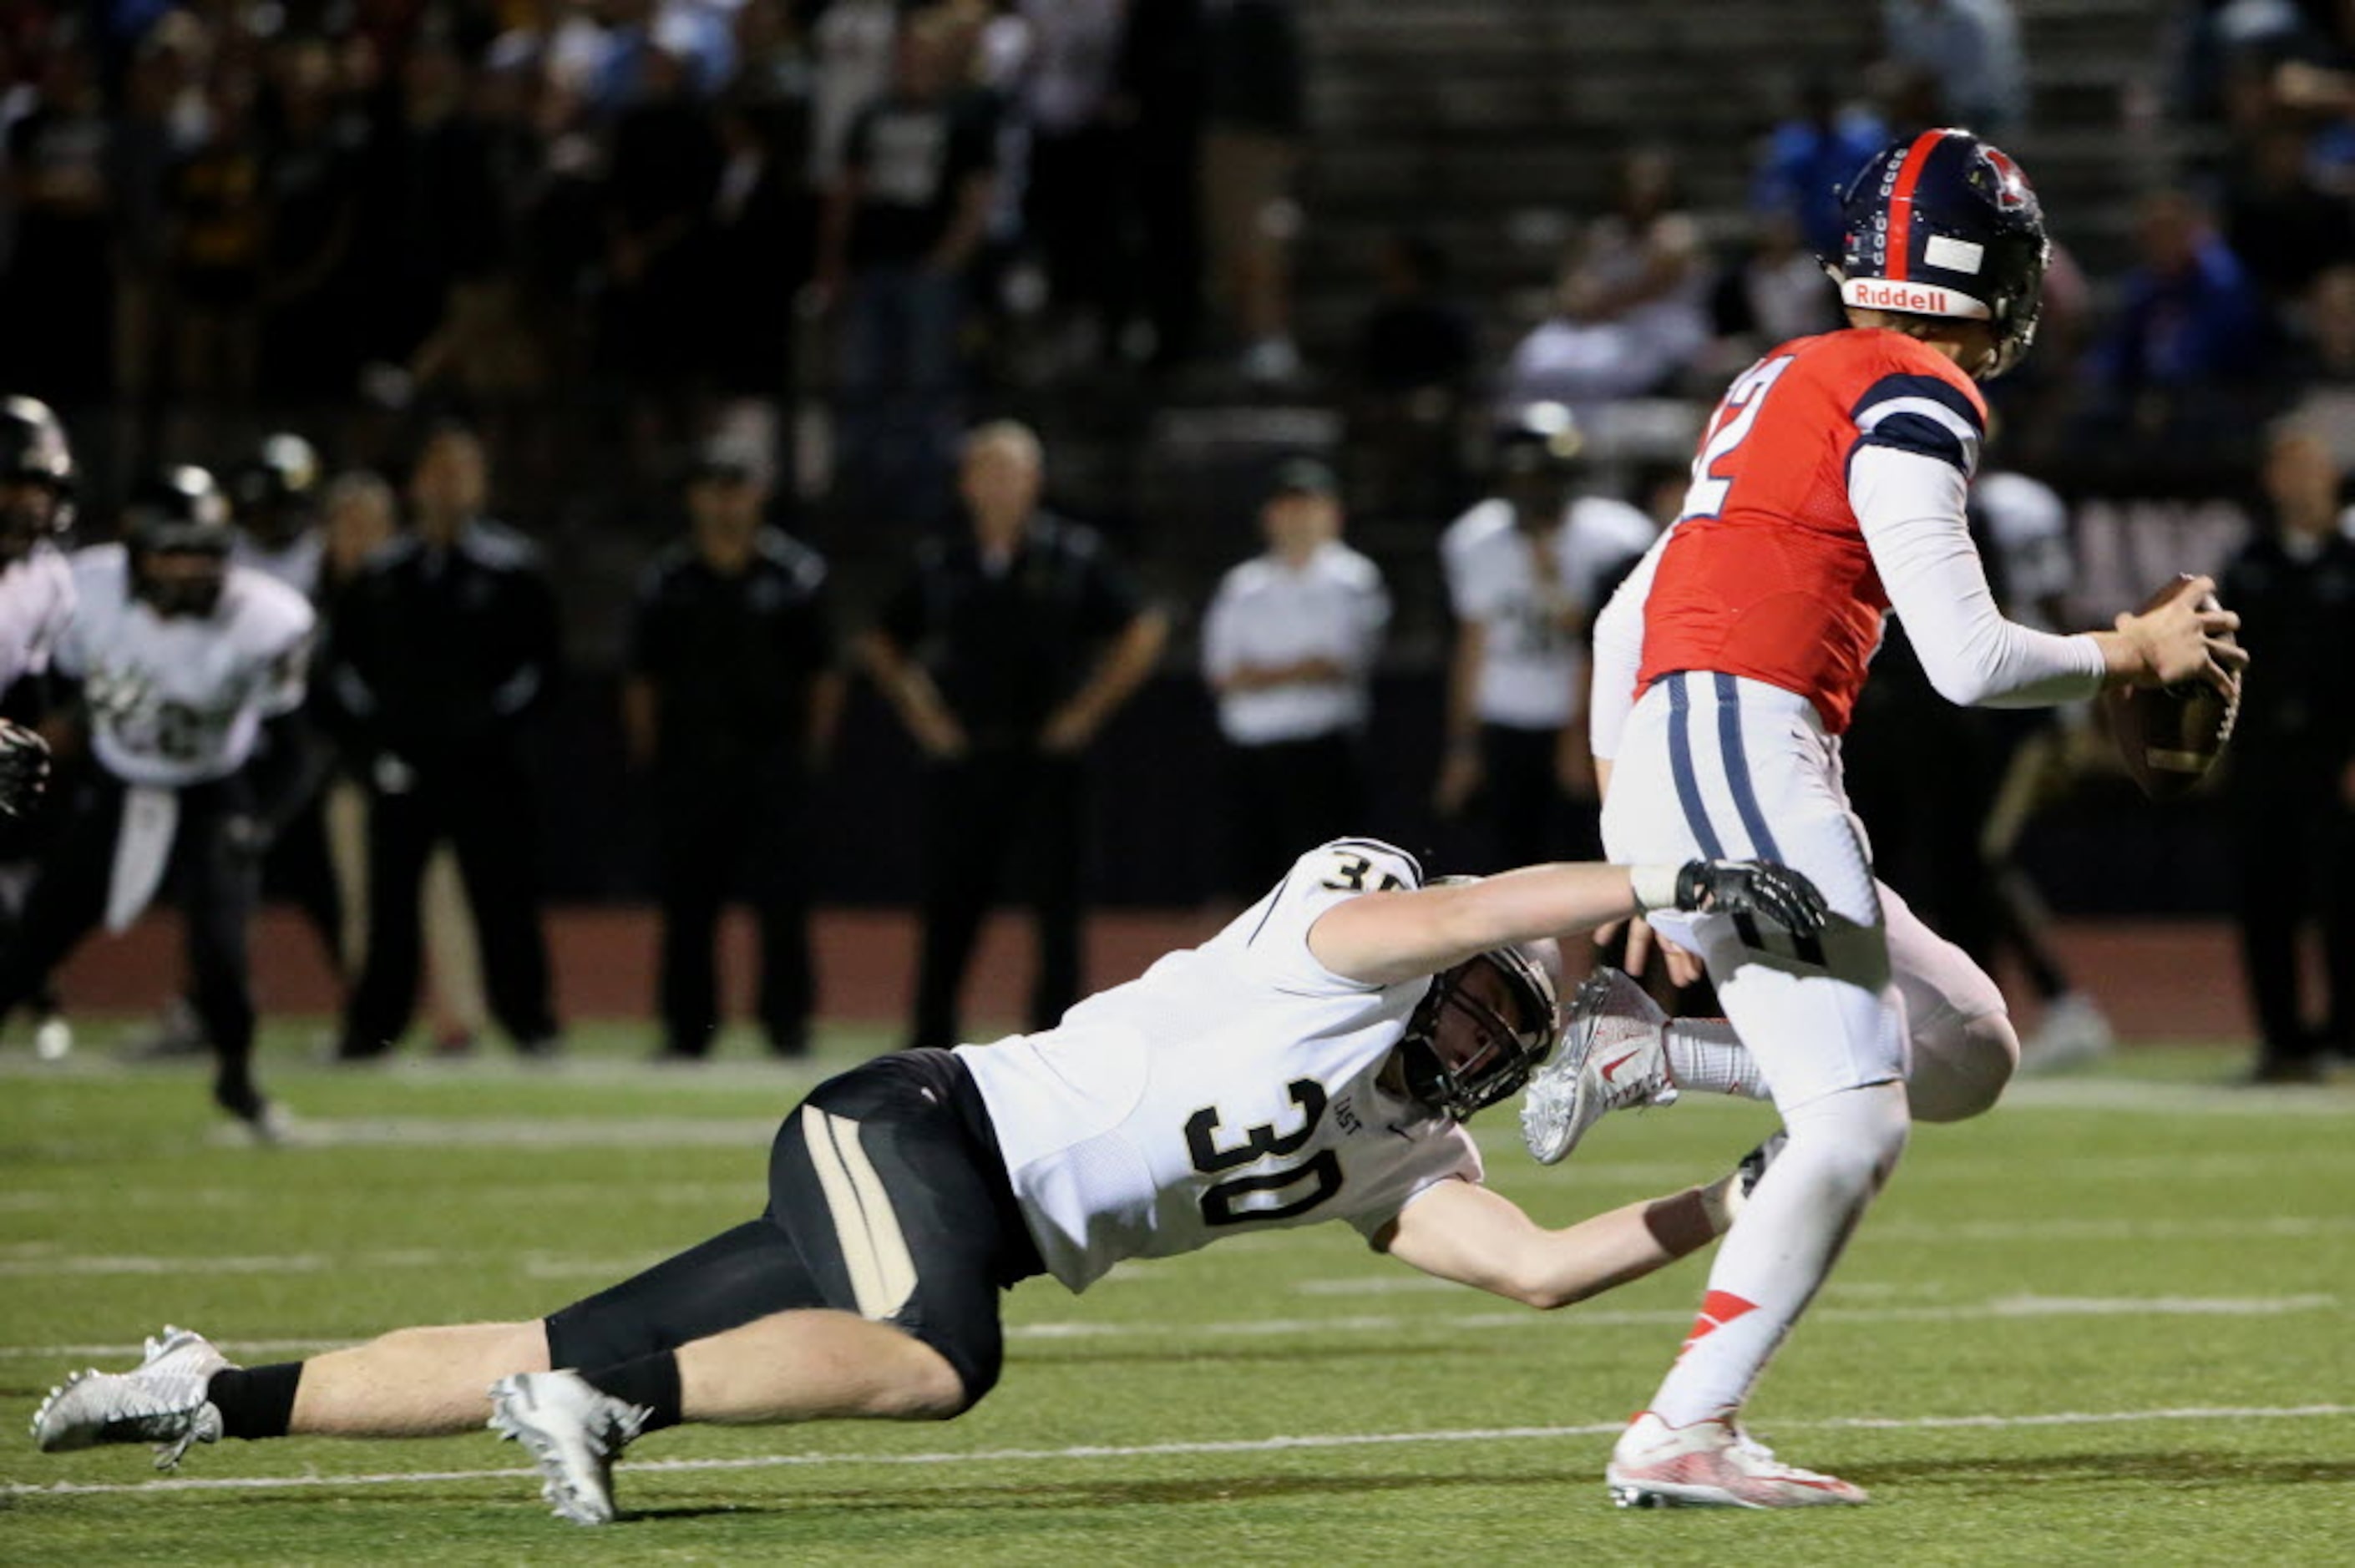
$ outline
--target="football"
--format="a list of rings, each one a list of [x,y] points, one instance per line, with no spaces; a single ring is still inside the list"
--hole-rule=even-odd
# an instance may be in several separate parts
[[[2229,701],[2207,683],[2195,682],[2160,689],[2120,687],[2105,692],[2102,702],[2108,726],[2129,774],[2150,800],[2165,801],[2186,795],[2207,775],[2229,741],[2237,714],[2237,698]],[[2142,607],[2141,614],[2158,609],[2180,590],[2180,578],[2167,585]],[[2215,602],[2211,595],[2203,608],[2212,608]]]

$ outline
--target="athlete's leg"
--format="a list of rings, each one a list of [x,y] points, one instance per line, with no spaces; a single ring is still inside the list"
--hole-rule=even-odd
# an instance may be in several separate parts
[[[1795,944],[1787,935],[1722,916],[1657,925],[1705,959],[1727,1015],[1763,1068],[1791,1139],[1720,1245],[1697,1329],[1653,1402],[1652,1412],[1676,1427],[1732,1415],[1837,1259],[1848,1237],[1902,1152],[1906,1138],[1904,1008],[1891,973],[1884,918],[1864,846],[1839,789],[1831,748],[1793,701],[1723,676],[1671,675],[1637,705],[1604,810],[1604,833],[1614,860],[1654,861],[1694,854],[1765,856],[1803,871],[1817,885],[1838,918],[1819,943]]]
[[[1995,1106],[2018,1066],[2021,1049],[1999,987],[1963,949],[1932,931],[1896,892],[1881,885],[1879,889],[1884,913],[1891,969],[1905,1007],[1911,1057],[1906,1085],[1912,1116],[1918,1121],[1946,1123],[1976,1117]]]
[[[307,1436],[380,1438],[443,1436],[480,1430],[489,1412],[486,1388],[496,1379],[517,1372],[545,1370],[549,1364],[546,1325],[536,1320],[415,1328],[397,1330],[361,1345],[316,1356],[298,1364],[292,1404],[282,1431],[243,1429],[234,1414],[247,1386],[282,1369],[266,1367],[217,1373],[208,1393],[224,1413],[228,1436]]]

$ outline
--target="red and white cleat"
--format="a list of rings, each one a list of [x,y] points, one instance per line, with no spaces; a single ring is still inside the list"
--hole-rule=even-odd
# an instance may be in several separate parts
[[[1606,1485],[1615,1504],[1622,1508],[1720,1507],[1763,1509],[1865,1503],[1868,1493],[1852,1484],[1779,1461],[1768,1448],[1745,1436],[1730,1419],[1714,1419],[1676,1428],[1647,1411],[1638,1415],[1620,1438],[1606,1470]]]

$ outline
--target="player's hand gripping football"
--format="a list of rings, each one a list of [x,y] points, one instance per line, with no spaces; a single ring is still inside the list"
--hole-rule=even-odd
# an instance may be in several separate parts
[[[14,817],[25,813],[39,797],[49,772],[49,747],[38,733],[0,719],[0,815]]]
[[[2204,576],[2184,576],[2173,587],[2173,590],[2139,613],[2118,615],[2105,652],[2115,683],[2164,688],[2196,682],[2211,686],[2229,701],[2237,695],[2240,673],[2248,663],[2248,654],[2231,638],[2241,619],[2216,601],[2214,579]]]
[[[1798,937],[1814,937],[1823,930],[1830,911],[1820,893],[1805,875],[1785,865],[1757,861],[1694,860],[1684,864],[1677,874],[1674,906],[1678,911],[1764,916]]]

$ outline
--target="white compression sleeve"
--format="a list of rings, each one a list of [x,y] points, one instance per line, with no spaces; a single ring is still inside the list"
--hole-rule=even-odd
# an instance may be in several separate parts
[[[1588,711],[1590,752],[1600,761],[1614,758],[1626,719],[1635,703],[1643,654],[1646,602],[1661,557],[1674,525],[1654,542],[1596,617],[1592,627],[1593,653]]]
[[[2105,671],[2102,651],[2090,636],[2055,636],[2006,620],[1995,602],[1966,520],[1966,479],[1958,470],[1938,458],[1878,445],[1865,445],[1850,460],[1849,500],[1885,589],[1929,678],[1940,694],[1957,705],[2020,707],[2052,705],[2092,696],[2100,690]]]

